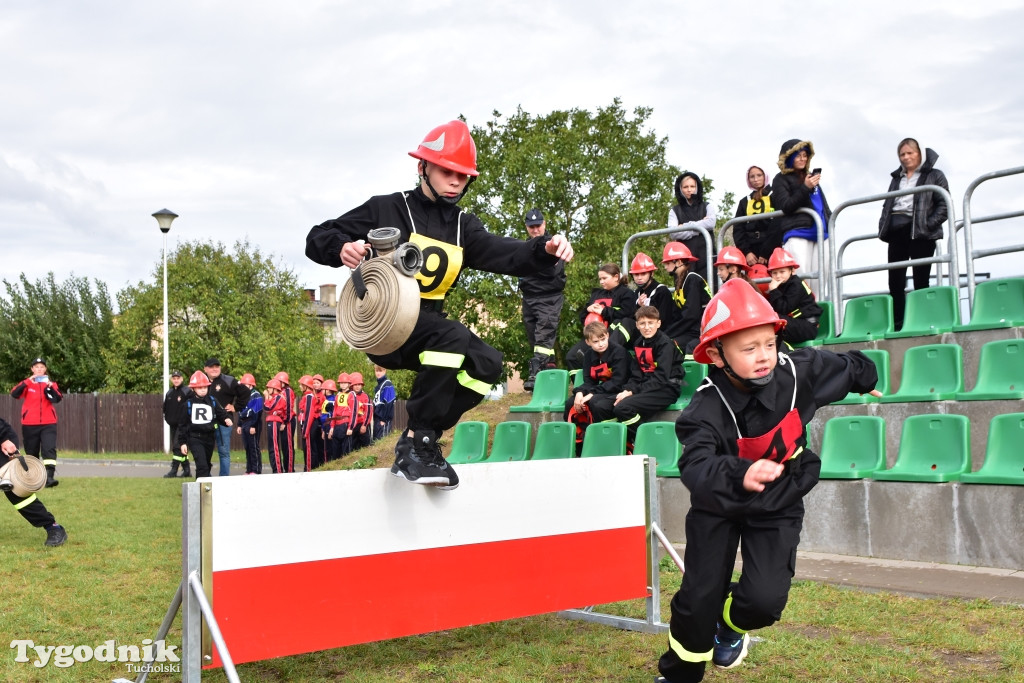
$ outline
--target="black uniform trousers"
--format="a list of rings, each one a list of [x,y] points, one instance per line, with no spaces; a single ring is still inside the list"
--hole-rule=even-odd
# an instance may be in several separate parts
[[[595,393],[585,405],[589,407],[591,414],[591,421],[587,423],[582,423],[578,420],[573,408],[575,397],[571,396],[566,402],[562,419],[575,425],[577,434],[576,443],[576,452],[577,458],[582,454],[583,438],[587,426],[592,423],[596,423],[615,419],[614,410],[615,394]]]
[[[263,425],[263,421],[257,418],[254,424],[245,426],[241,426],[243,444],[246,454],[246,473],[253,473],[260,474],[262,470],[262,455],[260,447],[260,442]],[[255,427],[255,434],[249,434],[249,429]]]
[[[631,444],[635,442],[636,433],[640,424],[658,412],[664,410],[678,399],[680,394],[680,387],[667,386],[648,391],[641,391],[620,401],[613,409],[614,415],[620,422],[627,425],[627,441]]]
[[[309,426],[308,431],[304,439],[306,446],[308,469],[315,469],[321,466],[326,462],[325,457],[323,432],[318,420],[313,419]]]
[[[39,458],[47,468],[56,467],[57,461],[56,441],[57,435],[57,424],[45,424],[43,425],[22,425],[22,429],[25,453]]]
[[[214,431],[206,433],[190,433],[188,441],[188,449],[191,454],[196,466],[196,478],[211,476],[211,461],[212,453],[216,451],[216,439]]]
[[[421,307],[417,322],[408,340],[397,351],[384,355],[369,355],[370,361],[387,368],[417,371],[407,403],[408,427],[414,431],[438,431],[451,429],[465,412],[480,403],[502,374],[503,354],[486,344],[461,323],[447,318],[441,312],[429,307]]]
[[[9,491],[4,491],[5,494],[10,502],[25,519],[35,527],[48,527],[55,523],[55,519],[53,516],[38,499],[35,494],[25,498],[20,497]]]
[[[739,519],[732,519],[691,507],[686,519],[685,571],[680,589],[671,600],[670,647],[659,660],[659,671],[672,683],[688,683],[702,679],[706,662],[711,660],[717,623],[722,623],[740,632],[766,627],[779,620],[786,604],[793,575],[804,510],[803,501],[798,501],[781,512],[755,514]],[[742,573],[738,583],[730,584],[738,545],[741,540]],[[677,645],[684,653],[676,652]]]
[[[934,255],[937,241],[925,239],[911,239],[912,218],[894,213],[890,218],[889,226],[888,263],[920,258],[928,258]],[[907,268],[896,268],[888,271],[889,289],[892,298],[895,329],[899,330],[903,326],[906,296]],[[912,267],[914,290],[926,288],[930,285],[931,264]]]
[[[795,318],[787,316],[785,318],[787,322],[781,333],[781,340],[789,344],[796,344],[812,340],[817,336],[818,330],[818,325],[803,318]]]
[[[553,356],[559,322],[565,294],[560,293],[551,295],[523,297],[522,302],[522,317],[529,345],[535,358],[544,361]]]

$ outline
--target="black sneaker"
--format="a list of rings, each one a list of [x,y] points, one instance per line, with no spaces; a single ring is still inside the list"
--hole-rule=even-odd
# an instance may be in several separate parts
[[[400,460],[407,459],[412,452],[413,448],[413,442],[412,438],[403,433],[396,442],[395,451],[395,461],[391,468],[391,473],[396,476],[402,476],[398,464]]]
[[[432,432],[428,434],[417,434],[418,447],[407,450],[407,444],[403,443],[396,445],[396,460],[391,469],[392,474],[417,484],[432,485],[447,490],[457,487],[458,479],[453,469],[444,459],[437,444],[435,436]],[[409,445],[414,443],[413,439],[402,437],[399,441],[407,441]]]
[[[436,486],[441,490],[452,490],[458,487],[459,483],[459,478],[453,467],[447,461],[444,457],[440,447],[435,440],[429,450],[429,454],[420,452],[428,449],[425,447],[417,451],[417,456],[441,470],[447,478],[447,483]]]
[[[749,633],[740,634],[719,622],[716,635],[712,661],[718,668],[729,669],[739,666],[748,653],[749,639]]]
[[[47,537],[44,546],[55,547],[63,545],[66,541],[68,536],[64,528],[58,524],[54,524],[46,529],[47,533]]]

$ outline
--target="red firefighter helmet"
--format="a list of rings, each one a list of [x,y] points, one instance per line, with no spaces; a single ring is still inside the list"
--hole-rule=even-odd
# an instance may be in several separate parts
[[[254,387],[256,383],[254,376],[250,373],[246,373],[239,379],[239,383],[243,384],[250,387]]]
[[[686,245],[680,242],[673,241],[666,244],[663,250],[662,263],[670,261],[678,260],[697,261],[698,259],[694,257]]]
[[[781,247],[776,247],[769,258],[767,269],[769,271],[786,267],[797,269],[799,265],[793,256],[787,251]]]
[[[413,157],[459,173],[475,176],[479,175],[476,168],[477,150],[469,129],[465,122],[458,120],[453,120],[430,131],[414,152],[408,154]]]
[[[630,274],[636,274],[656,271],[656,266],[650,256],[642,252],[638,252],[632,261],[629,271]]]
[[[319,381],[322,383],[324,382],[324,378],[322,375],[318,374],[314,374],[311,379],[313,381]]]
[[[190,377],[188,386],[191,388],[205,387],[209,387],[211,384],[209,377],[202,371],[196,370]]]
[[[279,371],[273,378],[277,380],[283,385],[290,384],[288,372],[283,371]]]
[[[599,322],[603,324],[607,327],[607,322],[603,319],[602,315],[598,313],[591,312],[587,314],[584,320],[584,327],[593,322]]]
[[[351,379],[349,374],[345,372],[340,372],[337,378],[337,383],[351,383]]]
[[[720,265],[730,266],[734,265],[744,270],[748,269],[746,258],[740,249],[734,246],[727,246],[720,251],[714,264],[716,267]]]
[[[702,316],[700,340],[693,354],[695,361],[706,364],[714,363],[707,353],[708,347],[715,341],[733,332],[773,323],[777,334],[784,326],[786,321],[780,319],[767,300],[756,292],[745,282],[737,279],[725,282],[708,304]]]
[[[364,384],[362,373],[358,372],[354,372],[349,375],[349,380],[350,384]]]
[[[326,379],[328,380],[324,380],[320,388],[325,391],[332,391],[337,392],[337,386],[334,380],[330,379]]]
[[[283,385],[276,377],[271,379],[267,382],[266,387],[278,390],[283,390]]]
[[[313,379],[311,375],[303,375],[298,382],[300,386],[312,387],[312,383]]]
[[[749,268],[748,277],[752,280],[771,278],[766,266],[762,264],[755,264]],[[755,283],[755,284],[762,293],[766,295],[769,290],[769,283]]]

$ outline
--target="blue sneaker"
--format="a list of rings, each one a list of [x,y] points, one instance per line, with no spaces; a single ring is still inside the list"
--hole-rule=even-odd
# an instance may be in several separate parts
[[[716,635],[712,661],[718,668],[729,669],[739,666],[748,653],[749,637],[747,633],[739,634],[719,622]]]

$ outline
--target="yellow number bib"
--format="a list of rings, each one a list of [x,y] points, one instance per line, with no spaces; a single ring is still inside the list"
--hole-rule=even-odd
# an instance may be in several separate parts
[[[410,234],[409,241],[417,245],[423,252],[424,263],[419,273],[415,276],[419,283],[421,298],[433,300],[440,300],[444,298],[461,271],[463,260],[463,249],[459,246],[433,239],[417,233]]]
[[[762,197],[760,200],[755,200],[748,197],[746,205],[746,215],[752,215],[772,212],[774,210],[771,205],[771,195]]]

